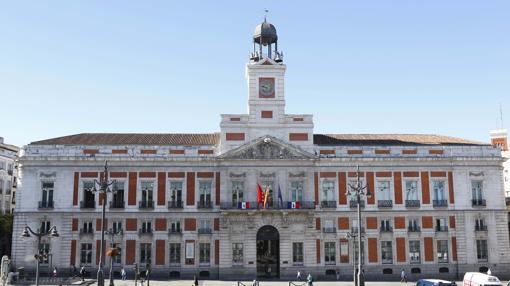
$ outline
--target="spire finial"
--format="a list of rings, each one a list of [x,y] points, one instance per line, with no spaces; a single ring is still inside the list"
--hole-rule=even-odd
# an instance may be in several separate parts
[[[500,116],[499,121],[500,125],[500,129],[503,129],[503,113],[502,104],[500,101],[499,106]]]
[[[264,22],[268,22],[266,21],[267,13],[270,11],[268,9],[264,9],[265,14],[264,17]]]

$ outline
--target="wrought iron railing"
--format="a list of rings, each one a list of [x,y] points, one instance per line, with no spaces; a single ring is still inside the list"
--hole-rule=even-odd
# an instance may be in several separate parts
[[[38,208],[41,209],[53,209],[54,207],[54,201],[39,201],[38,204]]]
[[[321,208],[336,208],[337,204],[337,202],[335,201],[321,201]]]
[[[448,201],[443,199],[444,200],[433,200],[433,207],[447,207]]]
[[[125,202],[123,201],[110,201],[109,205],[110,209],[121,209],[125,208]]]
[[[80,201],[80,208],[83,209],[94,209],[95,207],[95,201],[91,200],[87,201],[87,200],[85,201]]]
[[[154,201],[150,200],[151,201],[147,200],[141,200],[143,201],[139,201],[139,209],[153,209],[154,207]]]
[[[408,232],[421,232],[421,228],[418,226],[409,226],[408,228]]]
[[[420,200],[405,200],[405,206],[409,208],[418,207],[420,207]]]
[[[168,209],[182,209],[183,207],[183,201],[168,201],[167,203]]]
[[[198,234],[210,234],[212,233],[212,229],[210,228],[204,227],[206,228],[198,228]]]
[[[393,201],[391,200],[378,200],[377,203],[378,207],[381,208],[391,208],[393,205]]]
[[[357,201],[355,200],[350,200],[349,203],[350,208],[357,208]],[[365,207],[365,202],[366,201],[362,200],[360,202],[360,207],[363,208]]]
[[[472,199],[472,206],[486,206],[486,200],[484,199]]]
[[[205,209],[209,209],[212,208],[213,204],[211,201],[197,201],[197,208]]]
[[[336,227],[323,227],[323,233],[336,233]]]

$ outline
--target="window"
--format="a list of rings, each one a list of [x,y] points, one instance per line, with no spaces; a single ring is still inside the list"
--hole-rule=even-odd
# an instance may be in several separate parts
[[[304,261],[303,256],[303,243],[301,242],[293,242],[292,247],[293,245],[293,254],[292,252],[293,258],[293,264],[302,265]]]
[[[447,231],[448,229],[447,223],[447,219],[445,218],[436,218],[436,231]]]
[[[325,260],[325,264],[329,264],[329,265],[337,263],[336,262],[336,251],[335,242],[325,242],[324,247]]]
[[[170,257],[170,264],[180,264],[181,262],[181,244],[179,243],[170,243],[169,247]]]
[[[442,200],[446,200],[445,191],[445,182],[442,180],[436,180],[432,182],[434,183],[433,184],[434,200],[438,201]]]
[[[43,182],[42,185],[42,201],[43,205],[47,205],[49,202],[50,204],[54,201],[53,200],[54,182]]]
[[[392,253],[393,255],[392,248],[392,242],[390,241],[381,241],[381,255],[382,263],[385,264],[389,264],[393,263],[393,258]]]
[[[380,222],[380,230],[383,231],[392,231],[391,219],[390,221],[390,219],[381,219]]]
[[[182,189],[183,185],[182,181],[171,181],[170,184],[170,196],[171,202],[175,203],[176,204],[181,204],[182,200]]]
[[[121,245],[120,243],[112,243],[112,248],[117,248],[118,250],[117,257],[116,255],[113,259],[113,262],[116,264],[121,264],[122,260],[122,255],[121,257],[122,252]]]
[[[233,243],[232,246],[232,260],[234,264],[242,264],[243,262],[243,243]]]
[[[420,248],[420,241],[409,241],[409,249],[410,263],[419,263],[421,262],[421,258],[420,253],[421,255]]]
[[[210,181],[199,181],[199,196],[200,204],[206,206],[210,206],[211,204],[211,192],[212,182]]]
[[[420,220],[417,218],[409,218],[408,223],[408,230],[411,231],[419,231],[420,229]]]
[[[112,226],[113,232],[114,232],[118,233],[116,232],[122,231],[122,221],[113,221]]]
[[[486,231],[487,229],[487,225],[485,223],[485,219],[483,218],[476,218],[475,221],[475,231]]]
[[[291,184],[291,201],[296,202],[301,202],[303,199],[303,181],[292,181]]]
[[[233,207],[237,207],[238,203],[243,202],[244,202],[244,182],[242,181],[232,181],[232,205]]]
[[[152,233],[151,221],[145,221],[143,222],[142,223],[142,227],[141,232],[144,233]]]
[[[153,200],[154,181],[143,181],[142,183],[141,181],[142,197],[142,202],[152,202]]]
[[[95,207],[95,196],[92,190],[94,187],[94,182],[92,181],[83,181],[83,202],[82,207],[87,208],[91,208]],[[43,202],[44,200],[44,190],[43,192]]]
[[[149,263],[151,263],[151,243],[140,243],[140,263],[144,264]]]
[[[322,183],[323,198],[321,199],[324,201],[334,201],[334,192],[335,188],[334,185],[335,185],[333,181],[329,180],[324,180]]]
[[[406,200],[419,200],[418,194],[418,190],[417,185],[418,187],[418,182],[414,180],[412,181],[406,181],[405,184],[406,196]]]
[[[51,225],[50,221],[42,221],[41,223],[40,232],[48,233],[51,227]]]
[[[116,181],[113,185],[113,189],[114,191],[112,197],[112,201],[111,203],[113,207],[115,207],[119,208],[124,207],[124,189],[125,183],[122,181]]]
[[[438,263],[447,263],[448,261],[448,241],[446,240],[437,240],[437,253]]]
[[[484,262],[488,260],[487,241],[488,240],[476,240],[477,256],[478,261],[480,261]]]
[[[13,175],[13,165],[12,163],[8,163],[7,165],[7,169],[8,175]]]
[[[208,243],[199,243],[199,263],[204,264],[209,264],[210,262],[210,244]]]
[[[80,253],[80,263],[83,264],[88,264],[92,263],[92,243],[83,243],[81,244]]]
[[[199,223],[199,233],[211,233],[212,230],[211,225],[212,225],[211,220],[200,220]]]
[[[181,231],[181,222],[179,221],[171,221],[169,227],[170,232],[175,233],[180,233]]]
[[[93,233],[92,222],[93,221],[87,221],[83,222],[83,227],[82,232],[85,233]]]
[[[41,264],[48,264],[50,259],[49,260],[50,250],[50,244],[48,243],[41,243],[40,245],[39,254],[42,255],[43,255],[43,257],[41,261]]]
[[[392,200],[390,190],[390,181],[385,180],[383,181],[378,181],[377,183],[377,187],[378,193],[377,191],[377,196],[379,200],[385,200],[387,201]]]
[[[0,194],[4,193],[3,192],[4,181],[0,179]]]
[[[6,188],[6,195],[10,195],[11,193],[11,182],[7,181]]]
[[[483,187],[483,182],[481,181],[471,181],[471,191],[472,197],[474,202],[481,202],[483,199],[483,191],[482,193]]]

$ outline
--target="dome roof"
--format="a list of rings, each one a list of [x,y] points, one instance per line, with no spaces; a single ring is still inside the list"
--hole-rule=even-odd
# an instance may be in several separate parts
[[[268,44],[272,44],[276,42],[278,38],[275,26],[269,23],[265,20],[264,21],[264,22],[256,26],[253,36],[254,43],[255,42],[264,45],[264,46]]]

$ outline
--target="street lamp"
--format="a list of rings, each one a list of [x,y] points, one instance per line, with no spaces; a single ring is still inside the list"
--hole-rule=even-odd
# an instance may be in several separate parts
[[[26,226],[25,227],[22,233],[21,238],[30,238],[32,234],[33,235],[36,236],[37,240],[37,254],[35,254],[36,264],[36,273],[35,282],[36,286],[40,285],[39,284],[39,265],[42,259],[47,257],[47,254],[41,253],[41,240],[43,237],[47,237],[54,238],[59,237],[59,235],[57,231],[56,226],[51,227],[48,231],[44,231],[42,228],[37,230],[37,232],[34,232],[30,227]]]
[[[97,282],[98,286],[104,286],[104,275],[102,267],[103,265],[104,240],[105,230],[104,231],[105,226],[105,215],[107,200],[107,193],[113,192],[117,191],[111,189],[110,186],[117,182],[116,180],[110,181],[108,179],[108,168],[107,161],[105,161],[104,169],[104,173],[102,177],[101,176],[99,181],[95,180],[93,187],[90,191],[94,193],[98,192],[102,195],[102,209],[101,232],[101,238],[99,260],[99,265],[97,275]],[[99,189],[95,188],[99,185]],[[101,200],[101,195],[100,196],[100,202]]]
[[[356,174],[356,185],[349,184],[349,188],[347,191],[347,196],[354,195],[356,199],[357,206],[357,210],[358,234],[357,233],[358,241],[358,263],[357,280],[354,276],[354,282],[355,286],[365,286],[364,276],[362,268],[363,267],[362,260],[362,230],[361,211],[361,207],[362,197],[365,196],[369,199],[372,195],[368,189],[367,190],[367,185],[362,185],[360,178],[359,166],[358,164]]]
[[[119,255],[119,249],[117,248],[113,248],[113,246],[114,236],[118,235],[122,235],[123,233],[122,229],[118,229],[114,230],[113,229],[109,229],[106,233],[110,238],[110,249],[108,253],[108,256],[110,256],[110,262],[109,277],[110,283],[109,281],[109,286],[114,286],[113,271],[113,261],[115,257]]]

